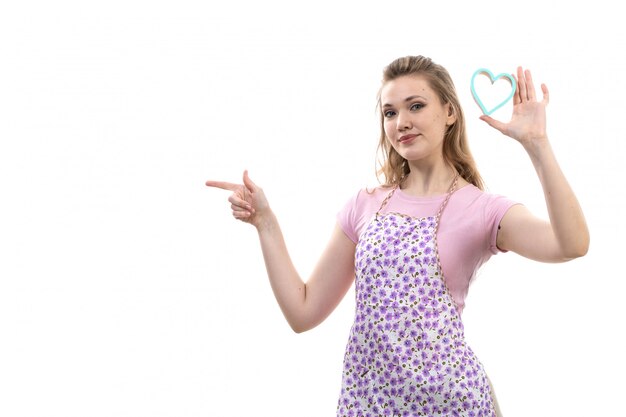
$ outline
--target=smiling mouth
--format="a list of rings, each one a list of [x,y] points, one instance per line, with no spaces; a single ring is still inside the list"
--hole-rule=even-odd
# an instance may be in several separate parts
[[[399,138],[399,142],[402,143],[407,142],[413,139],[418,136],[415,134],[411,134],[409,135],[405,135]]]

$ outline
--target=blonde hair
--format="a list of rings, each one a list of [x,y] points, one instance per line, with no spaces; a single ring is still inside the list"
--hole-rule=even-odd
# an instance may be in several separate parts
[[[484,185],[468,145],[464,115],[458,98],[454,84],[447,70],[443,67],[435,63],[429,58],[422,56],[406,56],[392,61],[383,71],[382,85],[403,76],[420,75],[428,81],[431,88],[437,93],[442,104],[450,104],[451,111],[455,116],[456,120],[446,131],[443,144],[443,156],[445,161],[458,171],[460,176],[480,189],[484,189]],[[381,85],[377,98],[381,131],[377,154],[382,155],[382,161],[378,160],[380,167],[377,171],[377,178],[384,176],[384,186],[397,186],[410,171],[408,163],[391,145],[384,132],[384,117],[381,106]]]

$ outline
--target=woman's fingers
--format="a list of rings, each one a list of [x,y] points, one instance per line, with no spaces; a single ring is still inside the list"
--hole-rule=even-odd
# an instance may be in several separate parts
[[[524,73],[521,66],[517,68],[517,79],[519,95],[520,102],[524,102],[528,100],[526,82],[524,75]]]
[[[234,207],[238,207],[245,210],[252,210],[252,208],[251,204],[247,201],[246,202],[245,195],[242,199],[238,194],[234,193],[228,198],[228,200],[231,204]]]
[[[232,213],[235,218],[240,219],[245,218],[249,218],[252,214],[251,210],[248,210],[236,205],[232,204],[231,205]]]
[[[520,86],[518,77],[515,76],[515,74],[512,74],[516,81],[516,89],[513,98],[513,102],[514,106],[520,103],[521,103],[520,92]]]
[[[205,182],[206,186],[218,188],[231,191],[236,191],[239,186],[238,184],[235,184],[227,182],[219,181],[214,181],[210,180]]]
[[[206,186],[218,188],[231,191],[237,191],[242,185],[223,181],[217,181],[209,180],[205,182]],[[258,187],[249,177],[247,169],[243,174],[243,183],[249,192],[253,193],[253,192],[257,191]]]
[[[513,112],[509,122],[503,123],[484,115],[479,118],[498,131],[525,144],[533,140],[541,140],[546,137],[545,126],[545,108],[549,100],[549,93],[545,84],[541,84],[541,88],[543,95],[543,101],[538,101],[533,78],[530,70],[524,70],[522,66],[518,66],[514,77],[516,81],[516,88],[513,98]]]
[[[531,71],[527,69],[525,70],[520,66],[517,70],[517,84],[516,97],[514,97],[514,104],[529,101],[536,101],[536,93],[534,83],[532,79]],[[543,90],[543,84],[542,86],[542,92]]]
[[[545,84],[541,84],[541,87],[543,95],[543,101],[545,104],[546,106],[549,102],[549,92],[547,87]]]
[[[482,115],[480,118],[482,120],[492,127],[504,134],[506,134],[506,124],[503,123],[489,116]]]
[[[246,169],[243,174],[243,182],[246,188],[252,193],[256,192],[258,188],[258,187],[249,177],[248,172]]]
[[[525,78],[527,91],[527,96],[530,101],[534,101],[536,100],[535,89],[532,78],[530,70],[527,69],[524,73],[525,74]]]
[[[243,184],[236,184],[228,182],[210,180],[205,182],[207,186],[232,191],[228,199],[231,205],[232,214],[234,218],[250,223],[253,222],[258,208],[253,207],[260,203],[257,201],[260,197],[263,208],[267,205],[264,199],[262,191],[249,177],[246,169],[243,175]]]

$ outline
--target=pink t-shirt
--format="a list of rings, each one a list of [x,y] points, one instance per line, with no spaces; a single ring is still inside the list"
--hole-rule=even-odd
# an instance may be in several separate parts
[[[437,238],[441,265],[445,279],[451,294],[462,313],[469,286],[481,265],[493,255],[501,251],[496,246],[497,231],[500,221],[508,209],[516,203],[502,196],[484,192],[470,184],[454,192],[451,197],[441,216]],[[361,190],[351,198],[336,217],[345,234],[355,243],[372,218],[391,189],[378,187],[370,193],[366,190]],[[396,212],[415,217],[435,216],[446,195],[424,197],[417,197],[406,194],[401,189],[397,189],[381,213]]]

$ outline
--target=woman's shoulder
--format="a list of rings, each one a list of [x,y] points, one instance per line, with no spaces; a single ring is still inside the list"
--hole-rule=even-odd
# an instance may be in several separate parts
[[[473,184],[469,183],[464,183],[466,184],[459,188],[455,194],[463,198],[468,199],[478,199],[485,202],[506,197],[500,194],[492,192],[488,190],[484,190],[479,188]]]
[[[365,194],[371,198],[376,198],[376,197],[381,195],[385,195],[392,191],[394,187],[389,185],[376,185],[378,186],[366,187],[362,188],[360,191],[361,194]]]
[[[381,185],[371,187],[366,186],[359,189],[352,193],[345,203],[343,210],[345,211],[349,211],[358,216],[363,213],[371,211],[372,207],[378,207],[386,195],[391,191],[392,187],[388,187]]]
[[[353,193],[344,206],[339,212],[337,218],[340,225],[346,234],[352,241],[356,243],[361,231],[366,224],[368,220],[376,211],[380,206],[381,202],[391,189],[383,186],[378,186],[374,187],[364,187]]]
[[[385,196],[392,190],[392,186],[379,185],[375,186],[366,186],[359,189],[349,198],[356,202],[361,202],[376,201],[381,199],[381,196]]]
[[[468,184],[457,191],[455,201],[457,208],[461,210],[475,211],[494,215],[499,215],[504,212],[513,205],[518,203],[503,195],[487,190],[483,190],[472,184]]]

